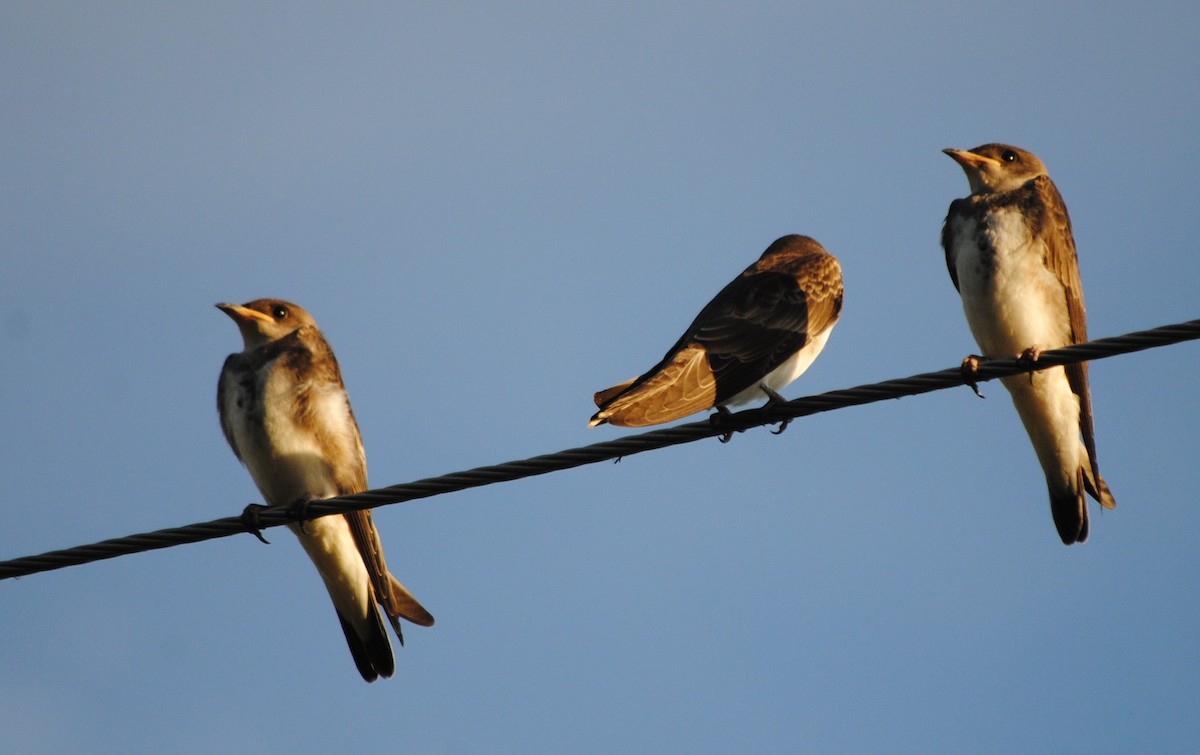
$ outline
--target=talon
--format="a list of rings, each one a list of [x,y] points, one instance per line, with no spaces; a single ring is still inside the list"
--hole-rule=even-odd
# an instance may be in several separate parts
[[[977,379],[979,368],[984,357],[977,355],[969,355],[962,360],[960,370],[964,384],[970,387],[977,396],[981,399],[986,397],[980,391],[978,387]]]
[[[267,507],[260,504],[251,503],[246,506],[241,515],[241,519],[243,526],[247,532],[255,536],[264,544],[270,544],[268,540],[262,535],[261,529],[262,529],[259,512],[267,508]]]
[[[298,500],[289,505],[288,510],[289,515],[299,523],[300,531],[306,535],[305,523],[311,518],[309,515],[309,507],[312,499],[305,497]]]
[[[764,383],[759,386],[760,390],[767,396],[769,405],[774,406],[787,403],[786,399],[776,391]]]
[[[709,420],[711,425],[715,427],[720,427],[728,417],[732,416],[732,412],[726,407],[722,405],[715,406],[717,413],[710,416]],[[721,443],[727,443],[732,439],[734,432],[739,432],[741,431],[731,430],[717,436]]]
[[[1036,345],[1028,348],[1017,357],[1018,363],[1028,371],[1029,380],[1032,385],[1033,382],[1035,369],[1034,368],[1042,353],[1042,349]]]
[[[764,383],[759,385],[759,387],[767,397],[768,401],[764,408],[775,407],[788,403],[786,399],[776,391]],[[778,429],[770,431],[775,435],[778,435],[785,431],[792,419],[789,417],[780,421]]]

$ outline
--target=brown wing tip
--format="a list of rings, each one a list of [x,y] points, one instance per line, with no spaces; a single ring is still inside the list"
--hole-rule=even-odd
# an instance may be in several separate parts
[[[428,611],[418,604],[415,603],[410,606],[403,606],[400,616],[410,622],[419,626],[426,627],[432,627],[435,623],[435,619]]]
[[[597,407],[601,407],[608,402],[623,392],[635,382],[636,378],[633,378],[611,387],[594,393],[594,402]]]
[[[435,622],[434,618],[394,576],[389,574],[392,593],[391,605],[387,607],[389,616],[399,616],[414,624],[425,627],[432,626]]]
[[[1108,509],[1114,509],[1116,505],[1115,500],[1106,482],[1101,478],[1097,476],[1097,489],[1093,495],[1103,508]]]
[[[611,418],[611,413],[603,410],[605,406],[626,391],[638,378],[633,378],[595,393],[593,402],[602,409],[591,417],[588,424],[590,428],[611,422],[616,425],[622,424]]]
[[[409,594],[405,597],[399,598],[394,606],[395,614],[404,619],[416,625],[426,627],[433,626],[435,622],[434,617]]]
[[[687,413],[680,413],[665,415],[648,416],[646,408],[637,404],[632,404],[610,414],[606,412],[597,414],[588,425],[593,427],[602,424],[610,424],[616,427],[646,427],[671,421],[687,415]],[[600,414],[605,414],[601,418]]]

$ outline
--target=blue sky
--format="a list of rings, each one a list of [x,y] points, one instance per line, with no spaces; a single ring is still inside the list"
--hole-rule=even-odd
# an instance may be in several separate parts
[[[213,401],[219,366],[241,339],[214,302],[283,296],[312,311],[338,354],[362,431],[375,487],[613,438],[628,431],[586,428],[592,392],[652,366],[709,297],[783,233],[811,234],[842,260],[847,288],[844,316],[820,360],[786,392],[789,398],[953,365],[974,349],[938,243],[945,210],[967,181],[940,149],[1006,140],[1044,159],[1072,211],[1094,338],[1198,317],[1195,123],[1200,119],[1197,4],[846,4],[824,9],[775,4],[349,4],[122,4],[117,8],[21,1],[6,6],[0,41],[0,474],[7,496],[0,559],[234,514],[259,496],[220,435]],[[292,537],[278,529],[269,548],[245,535],[1,582],[0,750],[15,752],[413,751],[417,752],[714,751],[1068,752],[1193,751],[1200,740],[1200,562],[1194,476],[1200,410],[1193,391],[1199,347],[1190,344],[1095,363],[1092,373],[1100,462],[1119,507],[1094,517],[1090,542],[1068,549],[1057,541],[1037,460],[1000,385],[945,392],[806,418],[778,437],[755,432],[376,511],[392,568],[439,620],[435,628],[409,630],[395,679],[366,686],[357,676],[322,585]]]

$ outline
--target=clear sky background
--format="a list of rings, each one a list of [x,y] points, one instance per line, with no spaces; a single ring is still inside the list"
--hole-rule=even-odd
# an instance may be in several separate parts
[[[1093,338],[1198,317],[1200,5],[1189,3],[842,3],[827,10],[789,3],[500,3],[304,4],[8,2],[0,24],[0,469],[5,494],[0,559],[236,514],[259,495],[220,435],[214,403],[217,371],[241,338],[214,303],[277,295],[307,307],[336,349],[363,434],[374,487],[616,438],[630,431],[586,428],[593,392],[651,367],[709,298],[783,233],[811,234],[842,260],[847,288],[844,317],[814,368],[785,392],[790,398],[954,365],[975,349],[938,245],[947,204],[968,191],[961,169],[939,150],[1004,140],[1040,154],[1067,200],[1075,226]],[[776,438],[764,430],[376,511],[392,568],[438,619],[433,629],[410,628],[395,678],[368,686],[358,678],[321,582],[290,534],[273,529],[269,548],[245,535],[0,582],[0,750],[7,752],[854,752],[1193,752],[1200,743],[1200,512],[1196,505],[1199,346],[1191,344],[1096,363],[1091,371],[1101,466],[1119,507],[1094,516],[1090,542],[1067,549],[1054,533],[1041,471],[1003,388],[989,382],[982,402],[965,388],[811,417]]]

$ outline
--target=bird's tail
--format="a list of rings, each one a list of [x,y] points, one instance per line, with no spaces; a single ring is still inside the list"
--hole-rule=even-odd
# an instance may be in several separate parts
[[[1060,491],[1051,490],[1050,503],[1053,520],[1062,542],[1067,545],[1086,542],[1089,532],[1089,520],[1082,482],[1082,467],[1077,485]]]
[[[1094,473],[1092,466],[1086,459],[1076,472],[1075,484],[1069,488],[1059,491],[1051,490],[1050,500],[1053,519],[1061,539],[1067,545],[1085,542],[1089,533],[1089,524],[1086,493],[1099,502],[1103,508],[1110,509],[1115,508],[1115,499],[1103,478]]]
[[[395,673],[395,662],[391,647],[378,610],[371,604],[368,616],[352,625],[338,610],[338,617],[354,662],[360,674],[366,682],[374,682],[378,677],[389,678]]]

